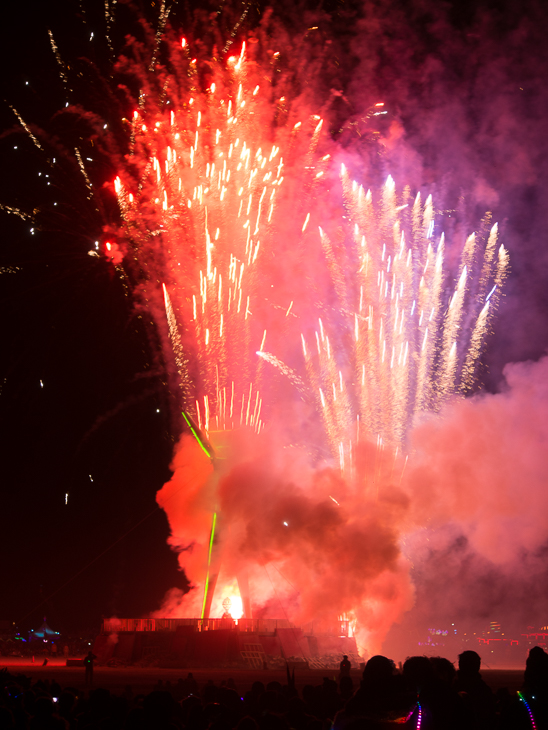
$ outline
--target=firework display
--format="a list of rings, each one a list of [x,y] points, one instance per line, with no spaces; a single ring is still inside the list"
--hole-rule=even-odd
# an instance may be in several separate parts
[[[326,193],[320,181],[331,165],[331,156],[316,153],[323,123],[316,114],[311,118],[309,135],[299,130],[300,125],[273,127],[271,93],[254,82],[260,77],[246,59],[246,46],[218,67],[209,86],[199,91],[196,68],[184,38],[179,49],[183,74],[153,80],[165,93],[159,100],[157,89],[141,85],[140,109],[133,114],[130,149],[126,164],[114,183],[123,221],[120,238],[149,280],[161,281],[171,342],[187,406],[204,432],[246,425],[260,432],[262,400],[255,384],[258,355],[280,368],[276,353],[265,353],[266,333],[256,309],[269,276],[270,257],[285,254],[279,217],[298,216],[302,206],[291,206],[282,190],[286,169],[296,185],[306,191],[313,176],[315,205]],[[342,319],[334,325],[351,335],[344,354],[355,370],[343,376],[336,353],[343,336],[331,338],[320,317],[313,344],[300,334],[306,371],[335,454],[342,454],[361,428],[368,439],[378,436],[392,446],[402,445],[416,412],[438,409],[447,396],[472,389],[476,367],[508,267],[507,252],[497,245],[497,224],[467,238],[454,291],[448,295],[443,233],[436,238],[433,200],[398,194],[390,176],[374,202],[372,192],[351,179],[343,163],[340,176],[345,211],[343,255],[338,255],[322,225],[312,226],[310,212],[292,230],[296,248],[323,253]],[[295,150],[294,138],[305,134],[305,149]],[[189,358],[197,365],[195,378],[189,377]],[[287,288],[295,284],[291,268],[286,272]],[[285,315],[295,310],[290,300]]]
[[[456,271],[445,263],[446,242],[431,199],[403,188],[400,194],[391,176],[377,188],[356,180],[317,110],[293,99],[290,85],[281,96],[276,76],[280,54],[242,41],[232,55],[219,53],[203,62],[186,38],[175,38],[162,5],[160,28],[145,47],[131,40],[113,68],[129,112],[114,125],[88,113],[87,121],[97,130],[96,146],[116,165],[115,179],[98,191],[79,148],[72,158],[89,197],[105,217],[103,239],[98,245],[141,308],[152,317],[164,346],[164,360],[176,364],[172,384],[183,412],[182,435],[173,458],[173,477],[157,496],[170,521],[173,546],[193,588],[189,596],[172,595],[160,612],[165,615],[213,615],[229,596],[234,606],[242,593],[241,612],[283,616],[301,622],[348,616],[355,631],[371,646],[413,600],[408,568],[398,544],[406,528],[401,487],[409,432],[424,413],[437,412],[447,400],[470,392],[508,269],[508,255],[489,216],[464,244]],[[316,427],[298,440],[279,414],[301,409]],[[27,133],[42,152],[44,143],[16,111]],[[51,35],[64,84],[68,84],[65,67]],[[117,214],[105,215],[113,195]]]

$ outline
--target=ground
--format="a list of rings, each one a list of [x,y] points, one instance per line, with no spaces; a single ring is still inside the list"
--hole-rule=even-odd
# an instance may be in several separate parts
[[[130,667],[94,667],[94,686],[105,688],[115,693],[121,693],[127,685],[131,685],[134,693],[149,693],[160,679],[175,684],[180,677],[185,677],[191,670],[201,688],[210,678],[216,685],[232,676],[242,696],[251,686],[254,681],[259,680],[266,684],[271,681],[276,680],[283,684],[287,682],[285,671],[274,670],[210,669],[173,669]],[[0,657],[0,669],[6,668],[13,674],[23,674],[30,677],[35,681],[39,679],[55,680],[63,687],[71,686],[77,689],[85,688],[84,667],[67,667],[64,659],[48,660],[47,666],[42,666],[42,658],[33,663],[28,658]],[[523,670],[483,669],[482,674],[484,679],[494,691],[502,687],[507,687],[512,693],[521,688],[523,680]],[[306,684],[319,685],[325,675],[336,679],[338,673],[331,670],[306,670],[300,669],[295,672],[296,685],[299,693]],[[352,669],[351,675],[357,687],[362,675],[358,669]]]

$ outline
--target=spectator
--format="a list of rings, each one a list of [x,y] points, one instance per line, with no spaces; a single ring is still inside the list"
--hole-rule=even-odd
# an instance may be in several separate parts
[[[470,718],[470,726],[487,730],[496,727],[495,699],[491,690],[483,680],[480,673],[481,657],[474,651],[469,650],[459,654],[458,663],[459,668],[454,681],[454,689],[460,694],[464,701]]]
[[[94,661],[97,657],[90,650],[87,655],[84,659],[85,675],[85,681],[86,685],[91,686],[93,682],[93,675]]]
[[[339,674],[339,678],[350,676],[351,664],[349,660],[347,655],[343,655],[343,658],[339,666],[340,670]]]
[[[452,689],[450,685],[436,674],[434,663],[424,656],[414,656],[406,660],[403,667],[403,675],[409,689],[415,693],[422,709],[422,730],[439,730],[459,730],[463,727],[469,726],[462,698]]]

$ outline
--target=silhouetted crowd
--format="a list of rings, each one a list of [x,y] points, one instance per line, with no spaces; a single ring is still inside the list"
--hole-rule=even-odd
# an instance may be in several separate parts
[[[294,677],[287,671],[287,683],[255,681],[242,698],[232,679],[217,685],[210,680],[200,688],[191,673],[174,684],[159,682],[150,694],[134,694],[129,685],[120,696],[98,687],[85,694],[71,687],[62,688],[54,681],[32,681],[25,677],[11,675],[4,669],[0,674],[0,730],[330,730],[376,730],[396,726],[424,730],[530,730],[548,728],[548,656],[541,647],[535,647],[529,652],[521,691],[516,694],[501,689],[495,695],[480,675],[481,658],[475,651],[465,651],[459,657],[458,671],[446,658],[415,656],[407,659],[399,672],[393,661],[383,656],[373,656],[366,664],[358,687],[343,660],[338,681],[325,677],[319,686],[305,685],[299,695]]]

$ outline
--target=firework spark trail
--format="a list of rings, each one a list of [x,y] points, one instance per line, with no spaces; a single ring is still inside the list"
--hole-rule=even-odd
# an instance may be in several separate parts
[[[0,210],[10,214],[15,215],[22,220],[33,220],[33,215],[31,214],[8,205],[0,204]]]
[[[271,243],[271,222],[283,176],[284,162],[279,146],[262,136],[258,141],[255,127],[265,101],[259,84],[249,81],[244,43],[239,56],[228,59],[229,78],[220,73],[203,94],[183,90],[192,85],[184,78],[164,79],[172,105],[155,103],[152,89],[142,90],[141,97],[147,100],[133,117],[131,155],[145,172],[138,182],[118,176],[115,186],[124,222],[124,234],[141,261],[162,280],[173,304],[169,316],[172,341],[179,326],[185,326],[185,343],[191,334],[200,366],[203,393],[189,396],[195,404],[197,421],[205,427],[226,428],[244,422],[260,430],[260,397],[252,383],[256,366],[253,356],[253,329],[251,325],[257,281],[257,270],[262,250]],[[196,82],[195,60],[189,57],[185,42],[179,50],[192,83]],[[160,262],[154,252],[160,242],[162,253]]]
[[[43,153],[44,149],[36,137],[32,132],[22,117],[19,113],[16,108],[11,105],[8,105],[13,112],[33,143]]]
[[[163,286],[165,307],[171,342],[178,370],[180,383],[182,387],[188,387],[188,362],[185,357],[184,351],[177,325],[177,323],[169,295],[164,284]]]
[[[306,392],[306,385],[296,372],[290,368],[284,363],[271,353],[263,351],[257,351],[257,356],[258,356],[278,369],[283,375],[287,377],[298,390],[303,393]]]
[[[346,444],[351,442],[357,421],[363,434],[377,435],[393,449],[403,443],[420,411],[438,410],[450,395],[470,390],[474,385],[476,368],[495,309],[500,290],[508,271],[508,255],[502,245],[496,258],[497,226],[492,227],[483,246],[481,236],[471,234],[463,248],[456,287],[448,302],[443,297],[444,282],[448,275],[443,265],[445,243],[443,233],[435,244],[433,202],[430,195],[423,206],[418,195],[411,207],[408,192],[398,202],[393,179],[389,177],[376,204],[372,193],[351,180],[343,164],[341,178],[344,203],[348,214],[346,239],[353,248],[357,264],[346,268],[337,258],[328,235],[320,228],[320,241],[341,311],[347,312],[347,320],[343,327],[352,332],[345,345],[333,344],[329,337],[330,325],[322,322],[315,333],[316,349],[302,337],[306,371],[324,420],[333,455],[343,463]],[[353,373],[343,379],[337,362],[352,361]],[[465,311],[471,324],[463,327]]]

